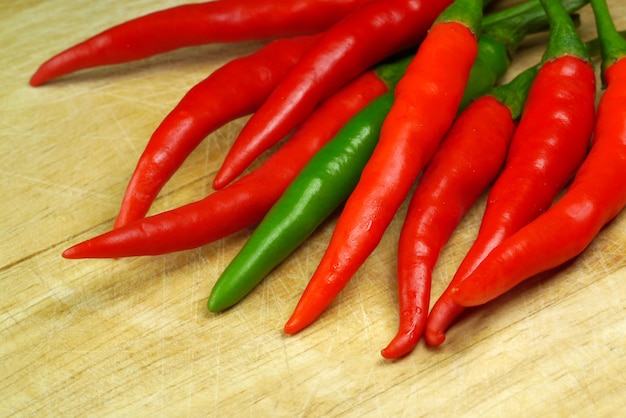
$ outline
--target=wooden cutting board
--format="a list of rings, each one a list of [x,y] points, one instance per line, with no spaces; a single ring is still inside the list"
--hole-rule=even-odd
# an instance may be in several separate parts
[[[621,416],[626,406],[626,213],[617,217],[581,256],[555,273],[530,280],[494,302],[471,311],[449,330],[447,342],[435,350],[421,343],[411,355],[397,362],[384,361],[379,353],[396,331],[397,318],[395,272],[396,244],[405,207],[400,212],[377,249],[319,321],[297,336],[284,336],[281,330],[327,244],[335,221],[331,219],[236,308],[219,315],[208,314],[205,303],[213,283],[250,234],[247,230],[202,248],[164,256],[111,260],[63,260],[59,254],[69,246],[110,229],[130,174],[151,133],[187,90],[228,60],[257,49],[257,42],[186,49],[135,63],[79,73],[37,89],[27,86],[28,78],[41,62],[60,50],[123,20],[181,3],[175,0],[91,1],[0,1],[0,35],[3,61],[0,80],[0,160],[2,196],[0,255],[0,376],[0,416],[415,416]],[[211,192],[210,182],[232,140],[243,125],[244,118],[226,126],[208,138],[170,182],[153,208],[154,213],[196,200]],[[484,203],[483,197],[463,221],[442,254],[433,278],[433,301],[442,292],[476,234]],[[522,46],[507,79],[538,59],[543,51],[545,37],[530,37]],[[596,36],[592,16],[588,5],[581,12],[580,34],[587,40]],[[620,29],[626,29],[626,5],[620,0],[609,1]]]

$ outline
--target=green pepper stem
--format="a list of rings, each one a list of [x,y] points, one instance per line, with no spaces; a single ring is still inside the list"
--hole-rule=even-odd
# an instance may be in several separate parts
[[[433,24],[449,22],[456,22],[467,26],[472,33],[477,37],[479,36],[481,29],[483,14],[483,8],[486,3],[484,0],[456,0],[442,12]]]
[[[496,12],[485,15],[482,25],[482,33],[506,45],[511,55],[516,51],[521,41],[529,34],[549,30],[549,25],[546,13],[539,0],[531,0],[520,4],[506,8]],[[563,0],[563,6],[568,13],[572,14],[587,4],[590,0]],[[572,16],[573,21],[579,24],[579,18],[576,16]]]
[[[546,16],[539,0],[528,0],[518,4],[493,12],[486,13],[483,20],[483,25],[489,26],[489,25],[498,23],[498,21],[522,18],[526,16],[532,17],[537,14]],[[562,0],[563,7],[569,11],[574,11],[579,9],[589,3],[589,0]]]
[[[589,54],[585,45],[581,39],[571,18],[560,1],[550,0],[540,0],[541,3],[548,17],[550,24],[550,35],[547,48],[541,61],[545,62],[563,56],[574,56],[589,62]]]
[[[493,96],[510,110],[513,120],[518,119],[521,115],[529,91],[539,68],[539,65],[535,65],[520,73],[508,83],[494,88],[489,94]]]
[[[607,5],[606,0],[591,0],[591,4],[595,18],[602,56],[602,72],[604,73],[608,67],[626,55],[626,41],[617,30]]]
[[[602,55],[601,46],[601,42],[599,38],[594,38],[594,39],[587,41],[586,44],[588,50],[591,56],[598,56]],[[617,32],[619,33],[619,34],[622,38],[626,38],[626,30],[625,30]]]

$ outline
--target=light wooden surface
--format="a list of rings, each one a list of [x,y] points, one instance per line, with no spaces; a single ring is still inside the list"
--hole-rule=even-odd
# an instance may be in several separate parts
[[[249,230],[196,250],[158,257],[111,260],[64,261],[59,254],[70,245],[110,229],[132,169],[150,134],[186,91],[225,61],[253,50],[259,44],[219,45],[183,50],[142,62],[81,73],[34,90],[26,84],[30,75],[48,56],[109,26],[144,13],[182,3],[174,0],[92,1],[0,1],[1,76],[0,81],[0,161],[2,197],[0,255],[0,416],[374,416],[427,416],[617,417],[626,408],[626,213],[622,213],[577,260],[555,274],[527,282],[499,300],[473,311],[450,330],[446,343],[436,350],[421,343],[409,357],[397,362],[384,361],[379,353],[396,331],[395,245],[402,217],[398,216],[377,250],[318,322],[297,336],[286,337],[281,330],[324,249],[333,227],[331,220],[240,305],[221,315],[208,314],[205,302],[214,281],[248,236]],[[154,208],[156,212],[198,199],[210,192],[210,182],[230,142],[242,125],[242,119],[211,135],[167,186]],[[433,300],[440,294],[473,239],[484,203],[483,199],[464,220],[443,253],[434,275]],[[543,37],[533,37],[523,45],[510,76],[543,53]],[[586,40],[595,36],[589,6],[582,11],[581,33]],[[621,29],[626,29],[626,6],[621,0],[610,0]]]

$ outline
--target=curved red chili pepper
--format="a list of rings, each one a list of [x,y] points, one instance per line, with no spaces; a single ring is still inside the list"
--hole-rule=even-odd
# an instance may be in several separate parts
[[[592,147],[565,194],[549,210],[498,246],[476,269],[470,276],[452,288],[451,293],[454,302],[465,306],[473,306],[485,303],[504,293],[521,282],[537,274],[562,264],[583,252],[605,225],[621,212],[626,206],[626,105],[626,43],[620,38],[611,22],[606,2],[600,0],[591,0],[596,17],[600,39],[609,45],[603,46],[603,78],[606,88],[599,102]]]
[[[372,100],[387,91],[389,87],[377,75],[375,71],[368,71],[347,85],[323,103],[279,150],[274,153],[260,167],[223,189],[215,192],[203,199],[160,214],[141,219],[71,247],[62,254],[66,258],[113,258],[146,255],[156,255],[199,247],[258,223],[309,159],[356,113]]]
[[[214,180],[213,186],[218,189],[226,185],[242,172],[256,158],[264,151],[282,139],[309,114],[321,100],[358,74],[396,52],[414,46],[423,38],[431,24],[451,0],[373,0],[367,2],[326,31],[315,45],[279,84],[268,99],[246,124],[232,146]]]
[[[315,320],[345,286],[353,275],[378,244],[384,232],[421,171],[432,155],[455,118],[477,51],[476,26],[468,23],[479,19],[448,20],[444,12],[437,22],[433,25],[396,89],[395,102],[383,125],[380,140],[371,158],[363,171],[360,181],[346,203],[337,223],[327,249],[284,329],[287,334],[297,333]],[[471,11],[481,16],[482,2],[473,0]],[[456,5],[465,3],[457,1],[451,7],[453,11]]]
[[[51,79],[84,69],[142,59],[180,48],[205,44],[267,39],[311,34],[326,30],[366,0],[221,0],[194,4],[187,4],[151,13],[117,25],[58,54],[47,61],[35,72],[30,81],[31,86],[38,86]]]
[[[537,71],[535,66],[522,72],[507,84],[493,88],[485,95],[476,99],[459,115],[421,177],[411,200],[400,236],[398,252],[398,286],[400,322],[396,336],[381,353],[385,358],[396,358],[408,354],[416,345],[423,333],[427,322],[432,274],[442,248],[447,242],[460,220],[496,177],[505,161],[507,150],[528,92]]]
[[[126,190],[119,213],[115,223],[116,228],[122,226],[145,216],[160,190],[204,138],[216,129],[235,119],[251,113],[259,107],[284,75],[316,40],[318,35],[280,39],[269,43],[257,51],[247,56],[233,60],[215,71],[207,78],[192,88],[166,117],[153,134],[140,158]]]
[[[494,299],[528,278],[562,264],[583,252],[604,226],[622,211],[626,204],[626,130],[623,122],[626,118],[626,60],[622,60],[607,71],[606,78],[609,86],[600,100],[593,146],[588,156],[565,194],[550,209],[496,247],[468,277],[454,286],[450,291],[453,301],[463,306],[476,306]]]
[[[460,114],[443,141],[419,181],[410,203],[400,236],[398,251],[398,265],[399,327],[397,335],[381,353],[386,358],[396,358],[408,354],[415,346],[421,337],[426,324],[430,298],[431,276],[441,250],[462,218],[497,175],[503,164],[510,139],[514,132],[515,124],[510,110],[493,96],[489,95],[475,100]]]
[[[431,345],[441,345],[445,339],[445,331],[454,319],[462,313],[465,308],[454,301],[451,291],[472,273],[494,248],[550,207],[555,197],[572,177],[586,156],[594,124],[596,87],[594,69],[586,57],[586,49],[578,38],[574,42],[581,53],[552,51],[571,44],[559,40],[559,31],[553,31],[554,40],[550,43],[541,67],[532,86],[519,124],[511,144],[505,167],[490,192],[478,235],[447,288],[439,298],[430,312],[425,333],[426,342]],[[577,36],[574,29],[571,36]]]

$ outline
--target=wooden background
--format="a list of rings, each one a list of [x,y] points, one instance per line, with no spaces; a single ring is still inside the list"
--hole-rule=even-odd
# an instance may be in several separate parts
[[[446,343],[435,350],[421,343],[411,355],[397,362],[384,361],[379,352],[396,332],[395,246],[402,218],[401,212],[376,251],[319,321],[297,336],[284,336],[281,330],[324,249],[335,221],[328,222],[240,305],[221,315],[208,314],[205,303],[214,281],[248,236],[249,230],[196,250],[150,258],[67,261],[59,254],[70,245],[110,229],[131,172],[152,131],[188,89],[226,61],[254,50],[260,44],[216,45],[178,51],[141,62],[80,73],[34,90],[26,82],[38,65],[54,53],[112,25],[141,14],[182,3],[177,0],[90,1],[84,0],[1,0],[0,5],[0,161],[2,197],[0,255],[0,416],[384,416],[620,416],[626,406],[626,213],[622,213],[579,258],[555,274],[531,280],[491,304],[474,310],[450,330]],[[222,156],[245,120],[239,120],[211,135],[167,186],[153,209],[156,213],[205,196]],[[433,300],[442,292],[476,233],[485,199],[466,217],[444,251],[434,275]],[[533,37],[524,43],[507,79],[542,55],[544,37]],[[583,9],[580,32],[585,39],[596,37],[589,5]],[[609,1],[621,29],[626,29],[626,5],[620,0]]]

